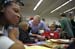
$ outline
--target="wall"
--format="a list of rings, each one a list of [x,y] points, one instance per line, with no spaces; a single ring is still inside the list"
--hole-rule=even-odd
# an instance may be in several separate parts
[[[59,25],[61,24],[57,21],[60,20],[56,17],[44,17],[46,20],[46,24],[47,24],[51,25],[53,22],[57,22],[55,23]]]
[[[45,20],[46,24],[47,24],[51,25],[53,22],[57,22],[55,23],[59,25],[61,24],[57,21],[59,20],[58,17],[50,17],[46,16],[48,17],[42,17],[40,18],[45,18],[46,22]],[[29,16],[25,15],[23,15],[23,20],[28,20]],[[32,14],[32,16],[33,16],[33,15]]]

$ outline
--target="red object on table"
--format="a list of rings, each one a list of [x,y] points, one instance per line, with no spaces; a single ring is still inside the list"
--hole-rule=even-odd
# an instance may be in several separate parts
[[[41,35],[44,36],[47,38],[55,39],[59,39],[60,37],[59,38],[59,33],[57,32],[45,32]]]

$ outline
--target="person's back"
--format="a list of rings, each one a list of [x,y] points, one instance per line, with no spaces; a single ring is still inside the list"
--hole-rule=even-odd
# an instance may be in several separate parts
[[[71,19],[72,28],[74,36],[75,38],[75,23],[74,19],[75,18]]]
[[[63,30],[69,34],[69,36],[73,37],[73,36],[72,28],[70,20],[66,17],[62,17],[59,21],[61,24],[61,28],[62,26]]]

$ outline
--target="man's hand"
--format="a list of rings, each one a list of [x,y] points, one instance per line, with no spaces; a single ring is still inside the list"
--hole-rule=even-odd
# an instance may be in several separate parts
[[[44,36],[38,35],[37,36],[38,38],[44,40],[46,38]]]

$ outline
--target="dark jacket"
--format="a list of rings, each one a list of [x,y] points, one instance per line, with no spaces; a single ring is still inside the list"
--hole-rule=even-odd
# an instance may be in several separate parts
[[[25,31],[20,28],[19,29],[19,33],[20,31],[19,36],[19,40],[23,42],[24,43],[34,43],[35,41],[34,40],[30,38],[29,34],[29,30],[27,31]]]
[[[62,17],[59,21],[61,24],[62,29],[67,33],[69,33],[67,34],[71,37],[74,37],[72,29],[72,25],[70,21],[67,17]]]
[[[75,38],[75,21],[73,19],[71,21],[73,33]]]

